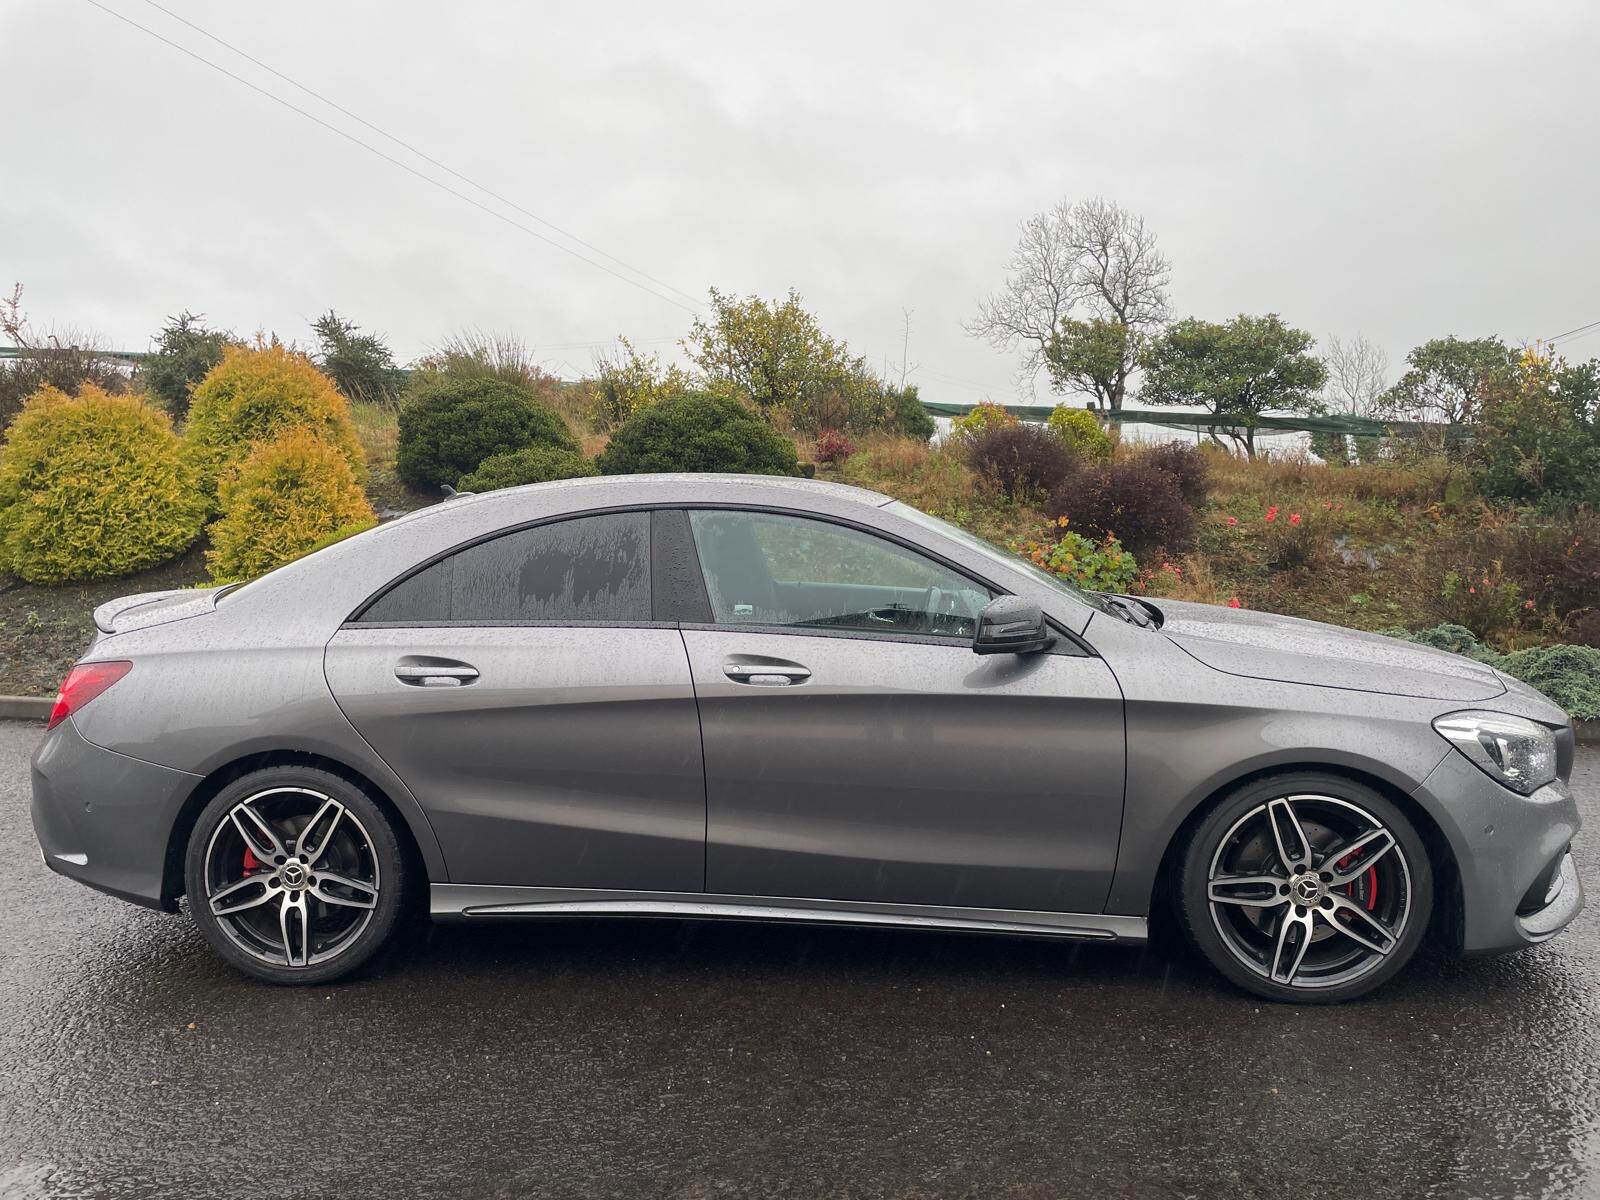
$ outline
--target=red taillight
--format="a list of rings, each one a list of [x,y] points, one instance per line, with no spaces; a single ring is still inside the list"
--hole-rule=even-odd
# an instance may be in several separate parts
[[[120,660],[78,664],[71,669],[63,682],[47,723],[47,730],[55,727],[126,675],[133,665],[130,661]]]

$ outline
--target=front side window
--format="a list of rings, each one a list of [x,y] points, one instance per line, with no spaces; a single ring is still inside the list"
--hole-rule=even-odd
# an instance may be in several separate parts
[[[464,548],[400,582],[369,606],[359,619],[363,623],[415,624],[470,623],[648,622],[652,616],[649,566],[650,514],[643,512],[596,514],[515,531]]]
[[[695,511],[689,516],[715,622],[722,623],[971,639],[978,614],[993,595],[988,588],[930,559],[884,539],[853,529],[807,518],[755,512]]]

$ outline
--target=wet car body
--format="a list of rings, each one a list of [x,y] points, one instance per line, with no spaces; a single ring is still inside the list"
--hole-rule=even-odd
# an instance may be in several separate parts
[[[301,764],[330,772],[373,795],[403,838],[436,917],[630,913],[937,926],[1138,942],[1173,891],[1182,849],[1220,799],[1259,779],[1312,770],[1380,795],[1416,827],[1436,879],[1432,924],[1447,943],[1470,954],[1522,949],[1556,933],[1583,904],[1568,850],[1580,823],[1567,783],[1574,749],[1570,722],[1548,699],[1482,665],[1423,647],[1288,618],[1162,600],[1140,621],[1122,603],[1074,594],[972,538],[873,492],[805,481],[697,474],[570,481],[453,500],[307,557],[242,588],[128,598],[96,613],[102,632],[84,659],[134,664],[104,696],[76,710],[43,740],[34,762],[34,822],[49,867],[121,898],[171,910],[185,890],[185,855],[196,820],[225,787],[257,770]],[[969,638],[875,629],[788,628],[713,614],[707,604],[705,523],[720,512],[820,523],[926,559],[982,593],[1037,605],[1054,640],[1044,653],[973,655]],[[632,546],[649,598],[625,619],[423,620],[383,608],[403,583],[448,560],[578,517],[605,517]],[[1547,727],[1557,746],[1558,771],[1529,796],[1507,790],[1442,738],[1430,723],[1460,710],[1487,710]],[[542,594],[536,556],[518,559],[523,596]],[[867,586],[780,580],[789,591]]]

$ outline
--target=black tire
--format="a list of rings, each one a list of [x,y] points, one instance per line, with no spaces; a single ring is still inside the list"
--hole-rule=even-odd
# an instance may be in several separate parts
[[[369,795],[340,777],[313,767],[285,766],[256,771],[229,784],[202,811],[191,834],[184,863],[189,912],[212,948],[232,966],[263,981],[287,985],[321,984],[352,974],[392,941],[413,882],[393,821]],[[254,853],[275,846],[287,853],[271,857]],[[286,950],[273,948],[275,922]],[[266,831],[253,824],[249,812],[264,818]],[[250,827],[254,843],[243,835]]]
[[[1337,775],[1307,772],[1264,777],[1240,788],[1219,803],[1195,829],[1183,856],[1177,900],[1180,922],[1191,943],[1228,980],[1266,999],[1295,1003],[1337,1003],[1371,992],[1407,965],[1426,934],[1434,902],[1433,875],[1425,845],[1406,815],[1378,791]],[[1340,858],[1331,852],[1353,844],[1368,837],[1366,848]]]

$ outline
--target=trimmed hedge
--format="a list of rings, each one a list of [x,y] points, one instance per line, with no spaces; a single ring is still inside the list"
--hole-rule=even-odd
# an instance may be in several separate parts
[[[185,437],[204,497],[214,506],[224,479],[235,471],[256,446],[295,428],[306,428],[339,453],[357,480],[365,475],[364,453],[351,418],[348,400],[303,356],[278,345],[255,350],[232,347],[224,351],[223,360],[192,391]]]
[[[461,478],[457,486],[459,491],[481,493],[505,488],[564,479],[598,476],[600,472],[594,464],[576,452],[549,445],[541,445],[492,456],[482,462],[475,471]]]
[[[687,393],[658,401],[634,414],[620,427],[596,462],[603,474],[679,472],[728,472],[775,475],[799,475],[794,445],[770,427],[763,418],[735,400],[702,393]]]
[[[233,475],[223,482],[220,496],[223,514],[210,528],[211,546],[206,557],[214,579],[219,583],[258,576],[333,541],[335,534],[358,532],[375,524],[377,519],[343,453],[304,428],[293,428],[272,441],[260,444]]]
[[[551,446],[576,453],[579,447],[562,418],[521,385],[495,378],[429,375],[415,384],[399,413],[396,470],[402,480],[419,490],[455,484],[492,456],[539,445]]]
[[[115,577],[158,564],[184,551],[197,538],[206,512],[168,417],[135,395],[114,395],[86,383],[75,398],[49,386],[30,397],[10,427],[0,455],[0,564],[33,584],[55,584]]]

